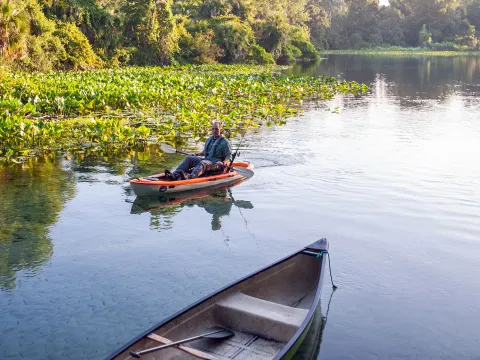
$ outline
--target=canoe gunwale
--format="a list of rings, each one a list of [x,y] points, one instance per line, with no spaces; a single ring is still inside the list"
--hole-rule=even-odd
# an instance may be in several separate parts
[[[319,266],[320,266],[320,274],[317,287],[316,292],[314,299],[304,320],[299,328],[292,337],[282,349],[272,360],[289,359],[296,351],[292,354],[288,355],[292,348],[300,346],[303,341],[304,335],[308,329],[310,325],[316,310],[320,302],[321,295],[323,282],[323,276],[325,268],[325,258],[326,257],[322,256]],[[299,252],[309,256],[313,256],[312,252],[304,250]],[[296,343],[300,341],[299,345]]]
[[[312,245],[322,242],[322,246],[325,246],[325,250],[328,250],[328,240],[322,239],[313,244],[305,247],[273,263],[243,277],[204,297],[182,309],[161,321],[136,337],[126,344],[109,355],[105,360],[109,360],[113,359],[125,351],[130,347],[157,329],[167,324],[183,314],[198,306],[225,291],[235,286],[292,258],[302,253],[308,249],[312,249]],[[321,291],[323,280],[323,274],[325,266],[325,257],[320,258],[320,273],[316,293],[314,299],[304,320],[299,328],[288,342],[284,346],[282,349],[272,360],[278,360],[283,358],[292,348],[300,338],[312,319],[316,309],[320,301]],[[304,253],[307,255],[313,256],[313,254]],[[313,247],[315,251],[318,249]]]

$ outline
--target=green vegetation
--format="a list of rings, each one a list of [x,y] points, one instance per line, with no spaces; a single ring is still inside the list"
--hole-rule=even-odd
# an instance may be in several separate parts
[[[289,64],[299,60],[316,60],[320,50],[363,49],[394,46],[403,47],[419,47],[432,51],[474,51],[479,49],[480,0],[391,0],[389,6],[379,6],[377,0],[255,0],[7,0],[0,0],[0,64],[28,70],[80,70],[127,65],[161,65],[226,63]]]
[[[257,66],[215,66],[158,67],[130,68],[74,72],[22,73],[6,72],[0,75],[0,159],[17,162],[45,152],[58,151],[82,152],[88,149],[123,151],[149,142],[172,141],[180,137],[198,138],[204,136],[212,119],[219,119],[233,136],[240,127],[257,127],[262,124],[283,123],[287,117],[297,113],[299,109],[288,104],[291,99],[329,99],[338,94],[362,94],[368,88],[354,82],[339,81],[334,78],[316,78],[289,76],[272,71],[276,69]]]
[[[427,50],[437,51],[465,51],[478,50],[478,39],[480,27],[480,0],[389,0],[389,6],[378,6],[378,1],[372,0],[342,0],[338,1],[322,0],[329,15],[329,24],[323,32],[312,32],[312,41],[316,46],[331,50],[349,49],[353,50],[392,46],[407,47],[421,47]]]
[[[25,70],[80,70],[127,65],[160,65],[229,63],[280,64],[291,63],[298,59],[316,59],[319,55],[310,40],[308,22],[311,10],[306,0],[299,1],[285,0],[274,2],[263,0],[256,1],[246,0],[112,0],[0,0],[0,64]]]

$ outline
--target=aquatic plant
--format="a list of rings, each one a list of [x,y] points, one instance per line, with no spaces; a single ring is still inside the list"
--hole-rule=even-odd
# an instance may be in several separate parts
[[[338,94],[362,95],[367,89],[366,85],[329,78],[302,77],[283,74],[278,67],[245,66],[215,66],[156,67],[137,67],[79,72],[17,73],[9,72],[1,75],[0,90],[0,158],[18,161],[23,157],[44,151],[80,149],[93,146],[101,148],[126,148],[152,141],[172,141],[178,137],[200,138],[208,132],[210,122],[215,119],[222,121],[230,136],[234,136],[241,128],[250,127],[254,128],[266,123],[281,123],[302,110],[288,103],[293,99],[327,100]]]

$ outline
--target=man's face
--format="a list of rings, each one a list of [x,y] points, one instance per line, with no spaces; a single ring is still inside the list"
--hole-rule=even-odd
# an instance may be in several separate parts
[[[213,124],[212,129],[212,133],[215,138],[217,138],[221,133],[221,129],[219,124]]]

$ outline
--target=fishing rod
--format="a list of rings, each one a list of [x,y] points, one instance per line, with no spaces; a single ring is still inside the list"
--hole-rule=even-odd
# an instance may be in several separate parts
[[[246,219],[239,206],[237,206],[238,209],[240,213],[242,218],[243,218],[245,225],[245,227],[247,231],[253,239],[257,240],[255,235],[250,231],[248,227],[248,223]],[[233,200],[233,204],[235,204],[235,200],[232,193],[231,188],[228,188],[228,193],[229,193],[232,200]]]
[[[232,157],[232,158],[228,167],[231,168],[234,161],[237,155],[241,145],[248,130],[248,127],[247,127],[243,135],[237,148],[237,149]]]

